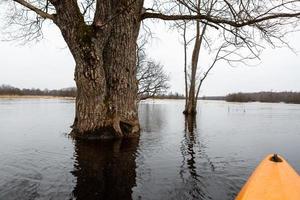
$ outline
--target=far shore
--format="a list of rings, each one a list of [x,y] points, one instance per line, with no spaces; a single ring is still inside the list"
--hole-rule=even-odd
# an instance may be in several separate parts
[[[21,98],[26,99],[60,99],[75,100],[75,97],[70,97],[54,96],[48,96],[44,95],[46,96],[40,95],[0,95],[0,99],[23,99]]]
[[[74,100],[77,98],[73,97],[59,96],[41,95],[0,95],[0,99],[55,99],[70,100]],[[300,103],[296,102],[292,102],[276,101],[254,101],[229,101],[225,99],[219,98],[202,98],[204,97],[197,99],[199,100],[204,100],[225,101],[229,103],[252,103],[256,102],[261,103],[276,103],[295,104],[300,104]],[[146,100],[184,100],[184,98],[169,98],[163,97],[165,98],[161,98],[155,97],[157,98],[153,98],[143,99]]]

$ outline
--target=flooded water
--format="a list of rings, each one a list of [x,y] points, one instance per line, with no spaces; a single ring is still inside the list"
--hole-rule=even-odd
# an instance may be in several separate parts
[[[70,100],[46,99],[0,99],[0,200],[13,200],[17,199],[28,200],[95,199],[197,199],[230,200],[234,198],[255,167],[267,154],[275,152],[283,155],[299,173],[300,169],[299,143],[300,139],[300,105],[282,104],[246,103],[242,104],[217,101],[200,101],[197,118],[186,120],[182,114],[184,102],[179,100],[149,101],[144,102],[139,106],[142,131],[139,139],[118,141],[75,141],[67,136],[74,117],[74,102]]]

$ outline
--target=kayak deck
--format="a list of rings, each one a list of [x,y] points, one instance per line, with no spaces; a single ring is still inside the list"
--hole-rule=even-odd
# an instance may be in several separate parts
[[[259,165],[255,170],[244,186],[236,198],[236,200],[300,200],[300,178],[296,171],[288,164],[286,160],[279,156],[268,155]]]

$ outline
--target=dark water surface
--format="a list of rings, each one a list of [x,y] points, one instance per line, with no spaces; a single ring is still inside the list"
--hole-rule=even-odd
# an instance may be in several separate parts
[[[184,102],[172,100],[142,102],[140,106],[140,118],[142,130],[140,138],[134,140],[112,141],[101,142],[97,141],[75,141],[67,137],[74,115],[74,102],[70,100],[46,99],[0,99],[0,200],[13,200],[17,199],[28,200],[36,199],[41,200],[80,199],[84,200],[98,199],[198,199],[229,200],[233,199],[257,164],[269,153],[277,152],[285,157],[298,172],[300,171],[300,105],[251,103],[241,104],[218,101],[200,101],[198,113],[195,123],[191,123],[192,119],[186,120],[182,114]]]

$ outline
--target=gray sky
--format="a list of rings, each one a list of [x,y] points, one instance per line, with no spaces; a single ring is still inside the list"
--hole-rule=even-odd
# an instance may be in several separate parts
[[[72,57],[63,40],[58,29],[53,25],[46,25],[44,33],[45,39],[38,43],[31,43],[24,45],[20,45],[15,42],[8,42],[0,41],[0,84],[8,84],[22,88],[46,88],[51,89],[69,87],[75,85],[73,78],[75,64]],[[245,66],[231,67],[225,63],[221,62],[217,64],[208,77],[203,85],[201,95],[224,95],[228,93],[241,91],[244,92],[267,91],[300,91],[300,55],[297,55],[288,49],[276,49],[266,48],[261,57],[260,64],[255,66]],[[155,37],[149,45],[148,51],[148,55],[165,66],[165,70],[170,76],[170,83],[172,91],[183,93],[184,89],[183,62],[183,48],[180,42],[180,36],[175,31],[170,31],[164,23],[156,23],[152,27]],[[289,42],[296,50],[300,51],[300,31],[288,37]],[[3,16],[0,16],[0,24],[3,24]],[[4,39],[4,35],[0,33],[0,39]],[[201,65],[201,56],[199,65]]]

